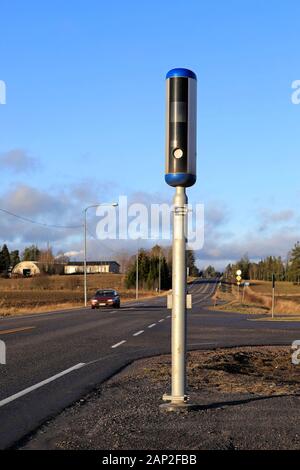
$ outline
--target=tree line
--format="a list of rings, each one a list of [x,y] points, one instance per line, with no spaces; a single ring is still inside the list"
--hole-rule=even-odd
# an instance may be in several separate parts
[[[151,250],[139,249],[138,257],[132,256],[126,273],[125,282],[125,286],[128,288],[134,288],[136,285],[137,275],[138,273],[138,280],[139,288],[151,290],[158,289],[171,289],[172,257],[172,251],[171,247],[163,248],[156,244]],[[187,250],[187,265],[190,276],[199,276],[199,271],[195,263],[195,257],[192,250]]]
[[[258,262],[251,262],[248,257],[248,255],[244,255],[239,261],[233,264],[229,264],[226,268],[224,273],[224,277],[231,280],[235,279],[236,272],[239,268],[242,272],[242,278],[246,280],[261,280],[268,281],[272,280],[272,275],[275,275],[276,280],[283,281],[300,282],[300,244],[298,241],[289,253],[285,261],[279,256],[268,256]]]
[[[16,266],[19,262],[24,261],[38,261],[47,265],[51,266],[55,262],[56,264],[69,262],[69,258],[65,257],[62,252],[58,256],[54,257],[52,250],[50,247],[44,250],[38,248],[38,246],[33,244],[25,248],[21,254],[20,254],[19,250],[14,250],[10,251],[5,243],[0,250],[0,274],[5,275]],[[49,268],[51,272],[50,266]]]
[[[172,260],[172,247],[161,248],[158,244],[150,250],[139,249],[138,261],[139,267],[139,287],[143,289],[154,289],[159,288],[159,277],[161,289],[169,289],[171,286]],[[50,275],[56,273],[56,265],[70,262],[68,258],[61,252],[54,256],[51,247],[43,250],[34,244],[27,247],[20,254],[19,250],[10,251],[5,243],[0,251],[0,275],[5,276],[21,261],[36,261],[42,263],[42,271]],[[122,263],[126,274],[125,279],[125,284],[127,288],[134,288],[136,284],[136,256],[130,256],[124,254]],[[195,256],[193,250],[187,250],[187,265],[190,276],[199,276],[199,271],[195,263]]]

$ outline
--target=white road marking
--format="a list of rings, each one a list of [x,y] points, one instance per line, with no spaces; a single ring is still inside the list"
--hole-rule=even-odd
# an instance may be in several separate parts
[[[217,285],[218,284],[212,284],[213,287],[212,288],[210,292],[202,298],[201,299],[194,302],[193,301],[193,306],[199,304],[199,303],[203,303],[205,301],[213,295],[216,289]]]
[[[120,342],[115,344],[112,346],[111,345],[111,349],[112,347],[113,349],[118,347],[123,344],[126,343],[126,340],[124,340]]]
[[[213,294],[213,292],[210,293],[201,299],[197,301],[193,302],[192,303],[193,306],[203,302],[207,300],[206,299],[210,298]]]
[[[143,333],[144,333],[144,330],[141,330],[133,334],[133,336],[138,336]]]
[[[160,323],[164,321],[164,319],[160,319],[159,322]]]
[[[1,407],[37,389],[63,376],[73,371],[81,368],[87,364],[84,363],[78,363],[78,364],[55,375],[30,387],[27,388],[7,398],[0,401],[0,407]]]
[[[171,315],[169,315],[165,318],[171,318]]]
[[[157,324],[155,323],[152,324],[147,327],[150,328],[151,328],[155,326]]]

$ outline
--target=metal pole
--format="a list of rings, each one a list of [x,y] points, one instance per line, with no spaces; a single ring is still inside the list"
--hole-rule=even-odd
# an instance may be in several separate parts
[[[159,294],[161,291],[161,253],[159,253],[159,274],[158,272],[159,276],[158,289]]]
[[[172,271],[172,293],[173,297],[172,308],[172,375],[171,404],[183,405],[187,401],[186,390],[186,229],[186,205],[188,201],[184,187],[176,187],[176,191],[174,199],[173,236]]]
[[[272,277],[272,318],[274,318],[274,312],[275,296],[275,275],[273,272]]]
[[[139,287],[139,260],[138,262],[139,254],[139,250],[137,251],[136,260],[136,300],[138,299],[139,293],[138,291]]]
[[[275,289],[273,286],[272,291],[272,318],[274,318],[274,312],[275,296]]]
[[[87,213],[88,209],[100,206],[108,206],[117,207],[119,203],[99,203],[97,204],[93,204],[89,206],[84,209],[84,300],[85,308],[87,305]]]
[[[85,308],[87,305],[87,210],[88,208],[87,207],[84,211],[84,300]]]

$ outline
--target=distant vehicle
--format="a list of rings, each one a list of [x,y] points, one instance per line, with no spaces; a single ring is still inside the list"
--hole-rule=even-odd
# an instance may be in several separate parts
[[[93,309],[101,307],[107,307],[120,308],[120,296],[118,292],[112,289],[104,289],[102,290],[97,290],[94,296],[92,297],[91,302],[91,308]]]

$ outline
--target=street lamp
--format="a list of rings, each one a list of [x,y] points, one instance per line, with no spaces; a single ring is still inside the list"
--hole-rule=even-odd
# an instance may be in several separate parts
[[[160,248],[159,257],[159,268],[158,277],[159,275],[158,284],[158,291],[160,295],[161,289],[161,250]]]
[[[95,204],[87,206],[84,210],[84,300],[85,308],[87,305],[87,213],[88,209],[100,206],[106,206],[117,207],[119,203],[98,203],[100,204]]]
[[[137,250],[136,259],[136,300],[138,300],[139,294],[139,249]]]

